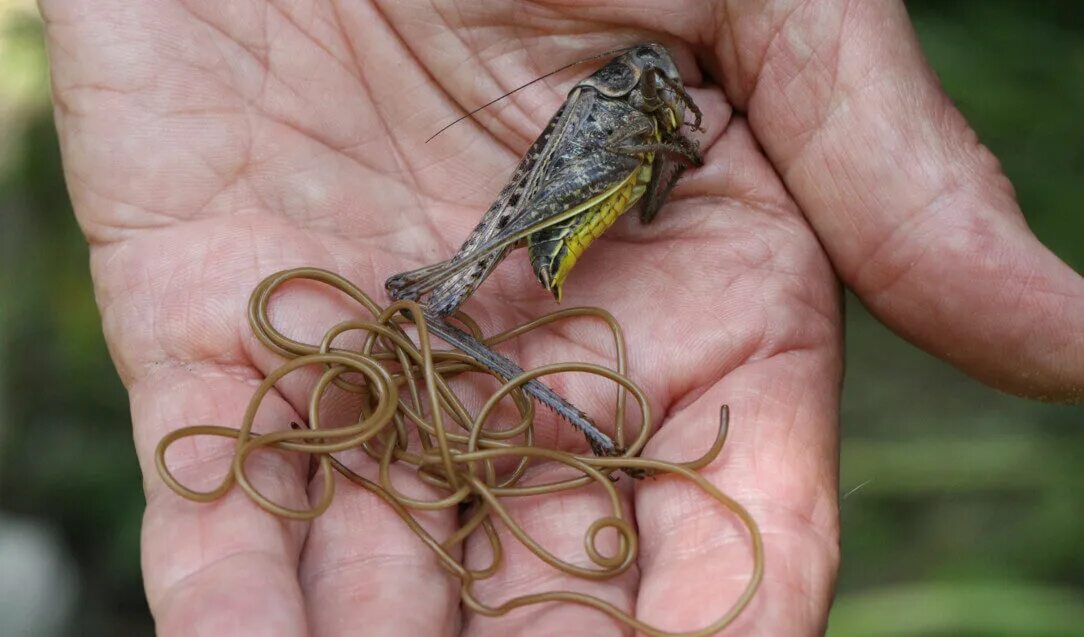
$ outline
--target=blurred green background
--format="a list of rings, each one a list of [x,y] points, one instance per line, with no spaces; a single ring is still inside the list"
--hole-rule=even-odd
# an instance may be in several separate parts
[[[895,337],[847,298],[847,373],[843,410],[842,477],[843,567],[829,633],[832,637],[1084,635],[1084,408],[1027,402],[992,391]],[[125,394],[107,356],[89,280],[86,248],[73,219],[65,190],[49,100],[47,70],[38,20],[28,0],[0,0],[0,632],[6,635],[147,634],[153,632],[140,584],[138,542],[142,503],[141,478],[133,456]],[[945,86],[1011,176],[1030,223],[1041,239],[1080,272],[1084,265],[1084,2],[938,1],[908,2],[921,39]]]

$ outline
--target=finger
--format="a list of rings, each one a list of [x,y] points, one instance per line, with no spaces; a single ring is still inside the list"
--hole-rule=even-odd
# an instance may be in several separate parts
[[[314,635],[353,635],[363,626],[365,635],[452,635],[457,633],[459,622],[459,584],[440,567],[434,553],[410,530],[385,500],[341,477],[337,481],[335,498],[330,508],[313,522],[302,558],[300,578],[307,602],[309,620]],[[412,515],[439,541],[450,535],[456,525],[455,507],[437,512],[411,511]],[[418,499],[432,501],[442,496],[421,484],[412,473],[399,467],[392,467],[392,483],[405,494]],[[352,467],[374,482],[378,477],[370,461]]]
[[[165,367],[134,382],[130,391],[136,446],[145,479],[147,505],[142,532],[143,574],[149,604],[160,635],[226,634],[242,629],[252,634],[297,635],[306,633],[303,600],[297,581],[298,558],[307,525],[285,521],[259,508],[237,487],[213,503],[189,502],[169,490],[155,471],[154,451],[161,437],[180,426],[199,424],[237,425],[255,383],[222,370],[203,368],[198,375],[183,367]],[[233,440],[201,438],[177,441],[165,458],[179,482],[195,490],[212,490],[229,470],[236,444]],[[262,493],[274,501],[295,508],[308,507],[303,466],[298,460],[275,453],[255,453],[246,464],[246,472]],[[269,395],[257,417],[257,430],[268,431],[297,418],[295,411],[274,395]]]
[[[830,255],[838,272],[877,316],[913,342],[999,388],[1040,397],[1071,399],[1084,397],[1084,291],[1084,280],[1039,243],[1024,223],[1010,184],[994,159],[941,90],[920,49],[901,2],[860,3],[839,1],[823,3],[796,3],[764,22],[730,15],[721,33],[733,33],[718,44],[720,65],[736,100],[748,110],[751,125]]]
[[[841,324],[835,279],[811,229],[781,188],[742,118],[736,118],[723,138],[708,151],[708,165],[715,168],[687,184],[694,193],[701,187],[714,194],[691,202],[703,223],[698,228],[711,239],[682,270],[683,293],[673,300],[678,314],[704,330],[690,347],[688,338],[669,341],[664,330],[654,341],[641,335],[635,342],[650,342],[661,360],[676,359],[685,367],[701,371],[698,378],[676,367],[668,376],[667,416],[643,455],[671,460],[691,460],[707,449],[717,432],[720,404],[731,407],[730,433],[722,455],[701,474],[748,509],[764,534],[766,569],[762,587],[728,635],[822,635],[838,564],[838,529],[836,493],[838,407],[841,373]],[[726,613],[747,586],[752,570],[750,534],[734,515],[685,480],[663,477],[639,483],[634,500],[642,545],[637,617],[668,630],[695,630],[709,625]]]
[[[703,477],[744,506],[756,521],[764,541],[765,571],[759,590],[726,635],[823,635],[839,560],[836,496],[836,442],[838,365],[819,353],[791,351],[742,367],[669,420],[647,449],[646,455],[673,460],[688,459],[709,446],[718,425],[719,404],[731,406],[730,434],[723,454],[701,473]],[[698,630],[713,623],[729,611],[749,585],[753,570],[751,535],[733,514],[685,480],[661,477],[638,485],[635,502],[642,548],[639,562],[641,578],[636,615],[642,620],[669,631]]]
[[[363,625],[367,635],[452,634],[458,625],[458,588],[427,546],[407,526],[386,500],[340,476],[336,476],[334,497],[329,508],[310,525],[298,570],[310,628],[315,635],[353,634]],[[372,317],[357,302],[323,284],[296,279],[275,290],[268,300],[267,317],[272,326],[302,343],[319,344],[328,329],[346,320]],[[321,429],[356,423],[363,403],[358,394],[331,387],[318,403]],[[304,369],[281,379],[275,386],[281,397],[298,412],[308,413],[307,404],[322,370]],[[411,470],[394,465],[391,469],[393,487],[410,497],[425,501],[436,500],[442,495],[422,484]],[[411,509],[410,513],[439,541],[448,536],[456,526],[456,509],[429,512]],[[251,337],[245,341],[244,350],[254,366],[267,376],[282,363],[281,358]],[[378,481],[374,464],[360,449],[336,454],[336,458],[371,481]],[[345,333],[333,345],[360,352],[363,338],[359,333]],[[310,502],[320,502],[326,486],[318,475],[310,486]],[[269,266],[277,262],[278,256],[258,250],[260,264]],[[234,276],[255,280],[250,272]]]
[[[514,537],[501,522],[496,521],[503,552],[502,566],[492,577],[478,582],[473,587],[474,594],[481,603],[494,607],[521,596],[554,591],[573,591],[595,596],[631,614],[633,609],[637,579],[635,567],[611,579],[596,581],[568,574],[546,564]],[[598,569],[585,553],[584,542],[588,527],[599,518],[614,515],[609,500],[602,488],[589,486],[555,494],[508,498],[501,500],[509,513],[525,532],[556,557],[580,567]],[[565,602],[549,602],[516,609],[503,616],[492,617],[468,614],[463,634],[475,636],[533,634],[544,634],[623,635],[621,625],[597,610]],[[480,569],[492,564],[493,555],[484,533],[477,530],[466,543],[466,563],[469,568]],[[550,464],[528,474],[525,484],[549,482],[570,476],[568,471]],[[603,531],[598,535],[597,549],[605,556],[615,555],[618,549],[616,532]],[[622,506],[628,507],[627,497],[622,496]]]

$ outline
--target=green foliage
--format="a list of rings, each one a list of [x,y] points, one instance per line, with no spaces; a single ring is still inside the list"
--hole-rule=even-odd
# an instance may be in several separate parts
[[[1084,153],[1081,117],[1084,105],[1084,2],[991,1],[947,2],[928,0],[907,3],[922,43],[945,88],[980,135],[980,139],[994,151],[1013,182],[1029,223],[1041,240],[1078,271],[1084,270],[1084,216],[1079,214],[1080,201],[1084,200]]]
[[[1084,511],[1079,490],[1084,481],[1084,409],[1036,403],[999,394],[898,339],[871,317],[853,296],[847,296],[847,375],[843,397],[842,492],[861,486],[841,503],[843,563],[829,637],[980,636],[1066,636],[1079,634],[1084,621],[1084,552],[1078,539],[1084,535]],[[1084,196],[1084,27],[1084,2],[947,2],[929,0],[907,3],[921,41],[943,85],[1010,176],[1030,226],[1047,246],[1079,271],[1084,270],[1084,218],[1078,211]]]
[[[1079,592],[1036,585],[1026,585],[992,578],[981,583],[970,585],[925,584],[888,587],[842,600],[837,604],[832,620],[832,634],[862,635],[866,637],[1013,637],[1067,637],[1078,634],[1084,623],[1084,610],[1076,598]]]

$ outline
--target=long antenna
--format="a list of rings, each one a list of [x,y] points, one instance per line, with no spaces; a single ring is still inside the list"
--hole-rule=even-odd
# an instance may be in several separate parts
[[[513,94],[539,81],[572,67],[586,62],[613,55],[626,52],[632,49],[636,45],[624,47],[610,50],[584,58],[579,59],[547,73],[532,80],[500,96],[481,106],[458,118],[443,127],[426,140],[427,143],[446,130],[457,123],[472,116],[480,111]]]

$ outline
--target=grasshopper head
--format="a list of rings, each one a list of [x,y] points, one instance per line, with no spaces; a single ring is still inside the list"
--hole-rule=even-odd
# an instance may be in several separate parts
[[[628,63],[639,71],[638,76],[645,68],[654,67],[678,86],[682,86],[682,80],[679,72],[668,49],[661,44],[653,43],[646,43],[637,46],[622,57],[629,57]],[[660,80],[658,85],[661,90],[663,85]]]
[[[622,56],[633,70],[638,81],[638,91],[631,92],[630,99],[634,106],[656,117],[666,132],[672,132],[681,128],[684,123],[684,116],[688,98],[685,92],[682,79],[670,53],[664,46],[654,43],[647,43],[638,46]]]

